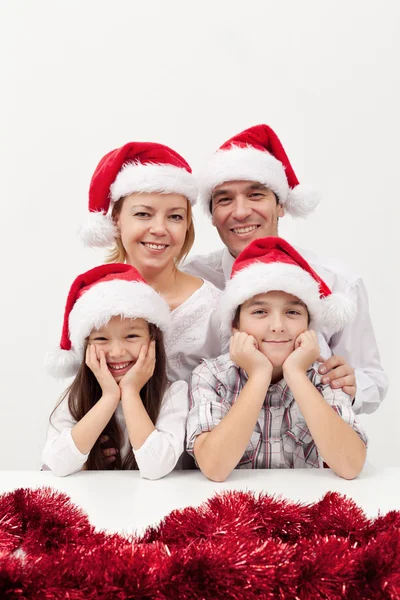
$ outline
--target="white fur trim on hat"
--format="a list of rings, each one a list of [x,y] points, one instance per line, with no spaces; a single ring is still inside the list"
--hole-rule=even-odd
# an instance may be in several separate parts
[[[186,169],[170,165],[156,164],[142,164],[138,162],[129,162],[122,167],[110,189],[112,202],[115,202],[121,198],[135,192],[160,193],[173,193],[180,194],[186,197],[193,206],[196,201],[198,192],[196,183],[194,177]]]
[[[148,285],[142,282],[135,282],[118,279],[98,283],[89,288],[76,302],[69,316],[69,336],[71,343],[71,350],[58,349],[47,356],[46,361],[46,368],[49,373],[57,378],[69,377],[76,374],[83,359],[85,341],[92,331],[99,329],[107,324],[112,317],[119,315],[123,318],[142,318],[155,325],[165,333],[168,331],[170,320],[170,311],[167,303],[159,294]]]
[[[58,379],[66,378],[74,376],[79,369],[82,359],[73,349],[69,350],[62,350],[59,346],[52,351],[48,353],[45,359],[45,368],[48,374]]]
[[[111,216],[112,206],[107,215],[101,212],[90,212],[84,225],[80,226],[78,232],[85,246],[92,247],[108,247],[114,244],[119,234],[116,226]]]
[[[224,182],[244,180],[258,182],[266,186],[277,195],[279,202],[287,213],[294,217],[305,217],[314,210],[319,201],[318,194],[310,188],[299,185],[290,190],[283,164],[269,152],[259,150],[249,145],[245,148],[233,145],[231,148],[217,151],[203,171],[198,175],[199,187],[199,201],[206,214],[210,215],[210,202],[213,190]]]
[[[296,266],[278,262],[267,264],[260,262],[256,262],[251,265],[240,270],[227,283],[220,302],[220,311],[222,332],[224,336],[230,335],[233,319],[237,308],[255,295],[272,291],[283,291],[300,299],[307,307],[310,317],[310,326],[317,329],[326,326],[335,331],[340,330],[352,316],[352,301],[345,297],[345,303],[340,294],[332,294],[321,301],[318,283],[313,277],[301,268]]]

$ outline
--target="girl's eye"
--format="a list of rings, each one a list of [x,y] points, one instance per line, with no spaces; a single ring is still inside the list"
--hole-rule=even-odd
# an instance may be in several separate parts
[[[126,335],[127,339],[135,339],[139,337],[135,334],[129,334],[127,337]]]
[[[90,341],[92,342],[97,341],[95,342],[103,341],[107,341],[107,338],[101,336],[97,336],[97,337],[91,339]]]
[[[259,309],[255,311],[251,314],[259,315],[262,315],[267,314],[265,310],[261,309]]]

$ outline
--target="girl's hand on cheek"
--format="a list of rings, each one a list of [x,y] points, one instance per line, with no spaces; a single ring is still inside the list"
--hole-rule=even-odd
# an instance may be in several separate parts
[[[252,336],[244,332],[236,331],[231,338],[230,345],[230,357],[233,362],[241,368],[246,371],[249,377],[257,373],[272,377],[272,365],[266,356],[259,351],[256,339]]]
[[[113,376],[109,370],[106,362],[104,350],[97,350],[95,344],[89,344],[87,348],[85,362],[96,378],[102,390],[103,396],[108,396],[113,398],[117,401],[119,401],[121,396],[121,392],[119,387]]]
[[[156,357],[155,354],[155,341],[151,341],[148,345],[143,345],[140,350],[138,358],[136,362],[122,378],[119,383],[120,389],[124,392],[128,391],[138,393],[138,394],[154,373]]]
[[[284,374],[288,372],[297,371],[305,373],[309,368],[320,356],[320,350],[317,335],[314,330],[307,330],[300,334],[296,340],[294,351],[288,356],[283,365],[283,370]]]

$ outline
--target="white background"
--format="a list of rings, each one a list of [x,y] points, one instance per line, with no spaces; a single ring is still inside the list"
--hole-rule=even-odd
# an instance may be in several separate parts
[[[0,102],[1,227],[1,410],[0,469],[38,469],[49,415],[65,385],[47,378],[43,368],[43,355],[60,340],[64,302],[73,277],[103,260],[103,252],[83,249],[76,235],[77,224],[86,216],[87,192],[92,172],[103,153],[130,140],[156,141],[170,145],[196,167],[227,138],[252,125],[266,122],[277,131],[301,182],[313,184],[323,192],[323,201],[315,214],[304,222],[283,218],[279,233],[293,244],[344,260],[363,276],[369,291],[371,313],[383,363],[391,382],[389,394],[377,412],[362,419],[370,434],[370,462],[384,465],[400,465],[400,401],[397,377],[399,366],[399,188],[398,173],[400,128],[398,114],[400,103],[400,4],[396,1],[327,0],[190,2],[74,0],[68,2],[5,0],[0,4],[1,97]],[[202,214],[196,213],[196,252],[203,253],[220,246],[218,237]]]

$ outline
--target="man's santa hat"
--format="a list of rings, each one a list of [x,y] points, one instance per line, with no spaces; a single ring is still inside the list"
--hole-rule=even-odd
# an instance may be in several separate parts
[[[267,125],[260,124],[252,127],[236,135],[223,144],[210,160],[198,177],[199,189],[199,201],[207,213],[210,214],[210,204],[213,190],[218,186],[226,182],[243,180],[257,182],[267,187],[276,194],[280,203],[288,214],[294,217],[305,217],[313,211],[319,202],[319,196],[316,191],[304,185],[300,185],[286,153],[276,133]]]
[[[255,240],[247,246],[236,259],[233,265],[230,279],[227,283],[221,298],[220,310],[223,335],[230,336],[234,318],[237,308],[245,302],[258,294],[274,291],[282,291],[297,297],[306,305],[310,318],[310,327],[317,330],[327,326],[332,332],[338,331],[355,316],[355,306],[352,300],[342,293],[333,293],[325,283],[296,250],[287,242],[281,238],[272,236]]]
[[[85,245],[93,247],[104,247],[112,245],[119,236],[111,215],[114,204],[120,199],[134,192],[161,193],[174,193],[184,195],[192,205],[196,202],[198,190],[190,167],[183,157],[170,148],[162,144],[147,142],[130,142],[119,148],[111,151],[102,158],[96,168],[91,180],[89,192],[89,217],[87,223],[81,227],[80,234]]]
[[[164,332],[168,330],[170,315],[169,307],[163,298],[145,282],[141,275],[135,268],[127,264],[115,263],[98,266],[78,276],[71,286],[66,303],[62,333],[59,347],[46,357],[46,370],[56,378],[70,377],[76,374],[83,360],[86,339],[93,330],[97,330],[106,325],[112,317],[119,315],[123,318],[142,318],[155,325]]]

